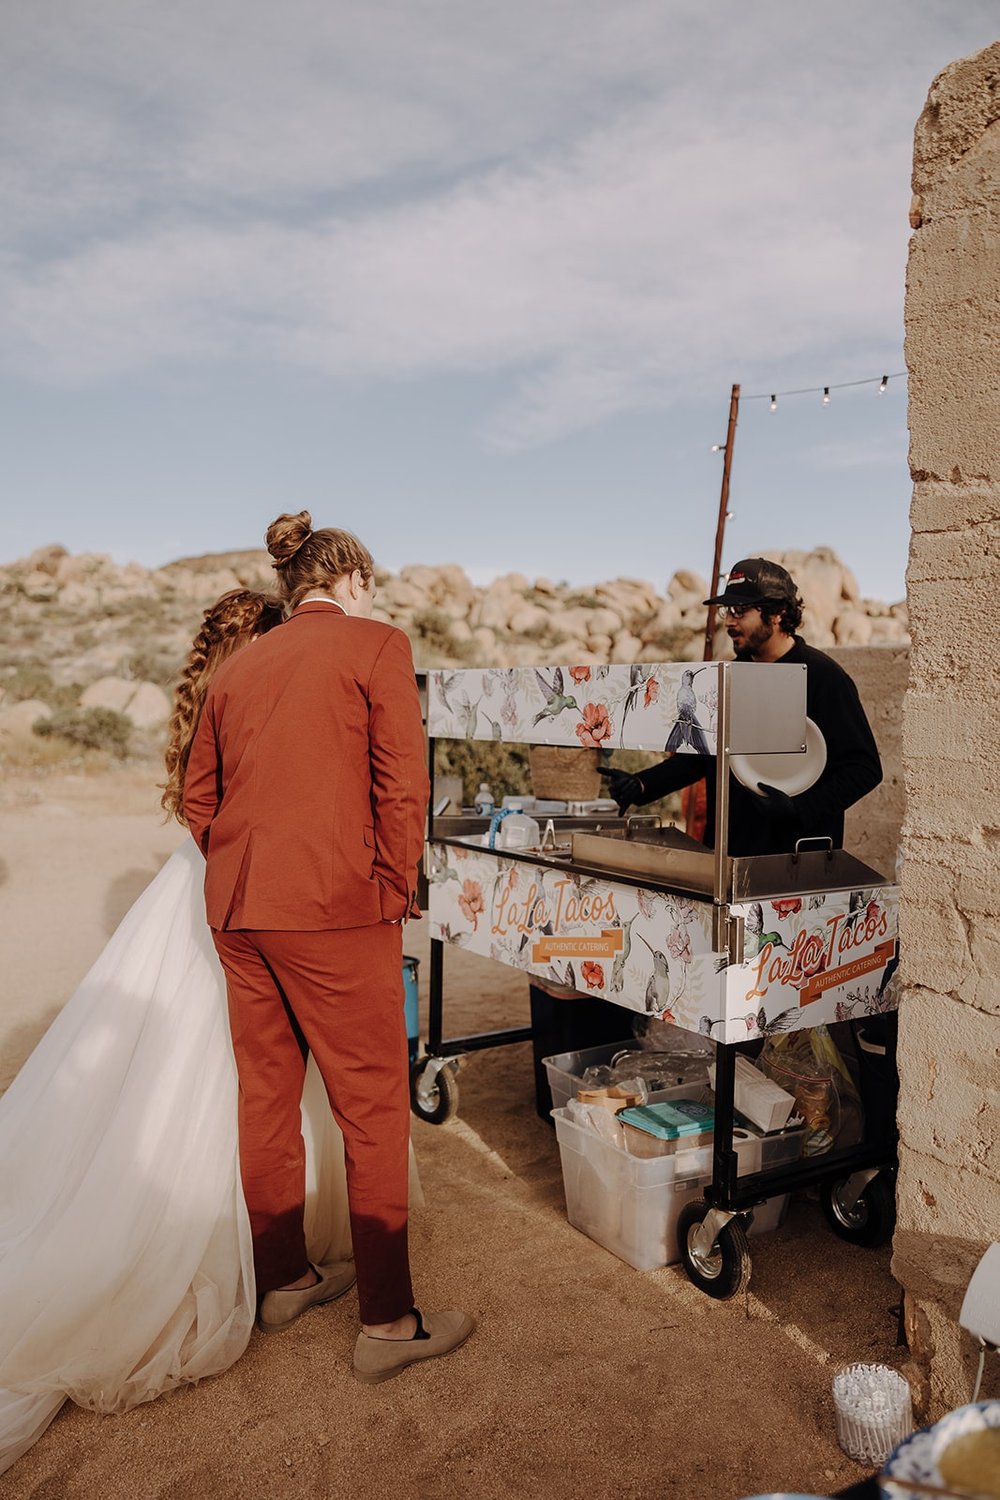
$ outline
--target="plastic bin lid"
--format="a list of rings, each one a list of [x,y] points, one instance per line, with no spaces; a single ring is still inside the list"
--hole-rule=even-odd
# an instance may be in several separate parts
[[[659,1139],[674,1140],[682,1137],[706,1133],[714,1131],[714,1111],[711,1107],[692,1100],[680,1099],[627,1108],[619,1112],[618,1119]]]

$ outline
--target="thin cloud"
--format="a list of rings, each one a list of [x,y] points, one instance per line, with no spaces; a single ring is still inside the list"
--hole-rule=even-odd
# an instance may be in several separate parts
[[[856,439],[814,445],[803,450],[803,462],[830,471],[861,469],[889,468],[905,472],[907,450],[906,433],[894,432],[860,441]]]
[[[502,372],[509,382],[485,436],[503,446],[532,445],[622,412],[718,387],[720,367],[756,380],[814,358],[899,356],[910,135],[930,74],[906,3],[856,9],[864,34],[773,1],[709,24],[700,5],[587,1],[494,9],[439,0],[426,6],[294,3],[279,13],[261,3],[129,7],[98,0],[83,13],[66,4],[26,13],[5,116],[12,160],[5,175],[14,248],[0,265],[1,326],[8,370],[40,380],[107,380],[163,363],[251,361],[317,370],[341,380],[378,381],[456,372]],[[931,4],[924,11],[924,50],[938,64],[953,51],[954,12]],[[36,131],[38,90],[60,102]],[[990,7],[968,6],[969,27]]]

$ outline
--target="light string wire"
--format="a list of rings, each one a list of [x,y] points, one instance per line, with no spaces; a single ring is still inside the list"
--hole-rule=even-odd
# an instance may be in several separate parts
[[[884,392],[890,380],[905,378],[909,373],[905,371],[893,372],[881,376],[836,383],[832,383],[820,386],[771,392],[762,392],[741,396],[741,402],[764,400],[770,401],[773,409],[779,399],[807,394],[820,394],[828,402],[831,391],[868,385],[878,385],[880,394]]]

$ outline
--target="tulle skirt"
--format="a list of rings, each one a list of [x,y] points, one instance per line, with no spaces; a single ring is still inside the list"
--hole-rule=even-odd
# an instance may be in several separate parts
[[[252,1244],[238,1170],[237,1089],[222,975],[203,913],[203,859],[190,839],[174,854],[137,902],[0,1101],[0,1473],[33,1444],[67,1398],[95,1411],[116,1412],[230,1367],[247,1345],[256,1312]],[[306,1237],[314,1263],[351,1257],[342,1139],[311,1058],[303,1098],[303,1128],[307,1149]]]

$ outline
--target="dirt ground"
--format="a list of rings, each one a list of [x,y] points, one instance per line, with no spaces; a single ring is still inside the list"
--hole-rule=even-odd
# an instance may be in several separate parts
[[[638,1273],[568,1226],[555,1133],[536,1115],[529,1045],[471,1054],[461,1068],[459,1118],[440,1128],[414,1121],[414,1142],[427,1201],[412,1223],[414,1279],[424,1307],[461,1305],[477,1316],[479,1331],[462,1350],[380,1387],[361,1386],[349,1373],[357,1310],[352,1298],[308,1314],[281,1336],[255,1336],[237,1367],[121,1416],[105,1417],[67,1406],[33,1450],[0,1480],[4,1500],[92,1500],[96,1496],[137,1500],[298,1500],[383,1495],[411,1497],[628,1497],[633,1500],[731,1500],[778,1490],[826,1495],[864,1476],[836,1447],[831,1382],[837,1368],[855,1359],[900,1364],[888,1251],[849,1247],[828,1233],[816,1202],[794,1198],[784,1226],[753,1241],[753,1277],[748,1295],[720,1304],[699,1293],[677,1267]],[[136,896],[185,834],[158,821],[152,771],[132,769],[107,776],[9,780],[0,794],[0,910],[4,937],[0,1088],[6,1086]],[[502,967],[450,950],[446,962],[446,1030],[480,1031],[527,1021],[527,982]],[[404,948],[421,959],[421,990],[428,974],[426,925],[408,927]]]

